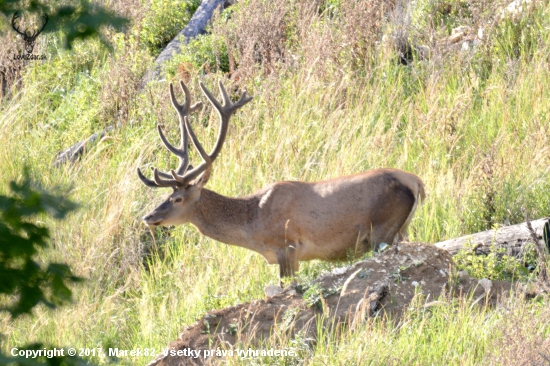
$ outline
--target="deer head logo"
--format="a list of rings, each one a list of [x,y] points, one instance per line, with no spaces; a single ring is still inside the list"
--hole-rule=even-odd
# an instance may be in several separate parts
[[[15,12],[12,18],[12,27],[17,33],[23,37],[25,44],[25,49],[28,54],[32,54],[35,42],[38,36],[44,29],[48,22],[48,16],[49,15],[45,14],[41,17],[44,19],[44,23],[41,28],[35,32],[31,34],[29,31],[25,30],[24,32],[20,31],[16,24],[16,20],[20,18],[19,12]]]

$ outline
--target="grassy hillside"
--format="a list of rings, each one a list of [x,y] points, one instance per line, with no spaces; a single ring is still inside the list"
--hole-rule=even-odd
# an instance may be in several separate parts
[[[235,115],[224,147],[207,187],[227,196],[246,195],[276,180],[319,180],[381,167],[394,167],[413,172],[425,181],[428,198],[417,212],[410,231],[414,241],[433,242],[523,220],[523,209],[532,219],[550,215],[550,9],[547,1],[532,1],[518,16],[501,11],[508,4],[496,1],[421,0],[410,4],[329,0],[312,2],[251,0],[238,3],[216,18],[209,34],[194,41],[166,68],[168,81],[186,80],[195,98],[206,102],[197,85],[202,80],[213,90],[219,78],[237,95],[245,87],[255,99]],[[191,226],[180,226],[169,231],[157,230],[155,243],[139,218],[159,203],[166,190],[145,188],[135,173],[137,167],[156,166],[165,171],[176,166],[177,160],[160,144],[155,125],[165,123],[172,141],[178,137],[176,114],[169,102],[167,82],[152,83],[140,91],[140,77],[169,37],[187,18],[197,2],[146,1],[142,7],[129,0],[117,3],[118,10],[135,20],[126,34],[107,34],[114,46],[112,54],[96,40],[76,44],[72,51],[63,50],[55,33],[42,38],[36,46],[49,60],[30,63],[20,70],[20,82],[11,84],[11,93],[2,100],[0,118],[0,193],[6,193],[8,182],[21,176],[24,166],[28,166],[32,177],[47,186],[70,187],[72,199],[82,207],[61,223],[43,219],[52,229],[52,249],[43,253],[44,259],[68,262],[77,274],[90,279],[74,289],[75,304],[53,311],[41,307],[31,317],[13,322],[0,317],[1,346],[7,353],[13,346],[38,340],[69,347],[163,348],[185,326],[209,310],[263,297],[264,285],[278,281],[278,271],[257,254],[203,237]],[[433,311],[413,310],[399,326],[376,320],[344,334],[328,334],[311,349],[305,341],[289,341],[310,364],[441,364],[513,363],[534,358],[550,335],[547,298],[528,304],[512,300],[499,310],[477,309],[466,299],[447,302]],[[113,123],[121,125],[73,164],[54,169],[52,163],[58,151]],[[200,140],[209,149],[217,135],[218,118],[208,104],[192,121]],[[301,267],[306,277],[335,265],[311,261]],[[459,26],[470,26],[462,41],[451,43],[452,30]],[[121,364],[146,364],[147,357],[120,359]],[[106,365],[113,360],[92,356],[92,361]],[[256,362],[277,364],[277,360],[262,359]],[[513,353],[505,345],[526,350]],[[193,150],[192,162],[201,159]],[[408,65],[400,61],[410,53]],[[173,8],[178,17],[166,16]]]

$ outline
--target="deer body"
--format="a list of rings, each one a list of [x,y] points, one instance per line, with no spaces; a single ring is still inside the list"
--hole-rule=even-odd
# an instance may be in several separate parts
[[[299,268],[299,262],[312,259],[331,260],[345,259],[351,254],[361,254],[369,250],[376,250],[381,243],[392,244],[407,238],[407,230],[419,201],[425,198],[423,183],[416,175],[396,169],[376,169],[361,173],[317,182],[286,181],[274,183],[248,196],[234,198],[222,196],[204,187],[209,178],[215,154],[207,155],[196,139],[187,118],[187,114],[180,113],[180,122],[182,130],[182,146],[181,151],[168,144],[167,148],[176,153],[185,164],[169,174],[159,172],[155,169],[155,181],[148,180],[138,171],[140,177],[148,186],[170,186],[175,190],[161,205],[144,217],[145,223],[150,226],[190,223],[197,227],[200,233],[223,243],[242,247],[259,253],[271,264],[279,264],[281,277],[292,276]],[[181,175],[188,165],[186,131],[205,160],[204,166]],[[221,131],[227,128],[227,121],[203,86],[206,95],[217,109],[222,119]],[[225,107],[234,108],[220,82],[220,89],[225,101]],[[232,112],[249,101],[245,93]],[[189,91],[181,83],[187,99],[184,110],[189,110]],[[213,152],[218,151],[225,136],[221,133]],[[165,137],[159,127],[160,138],[167,144]],[[171,88],[172,103],[176,102]]]

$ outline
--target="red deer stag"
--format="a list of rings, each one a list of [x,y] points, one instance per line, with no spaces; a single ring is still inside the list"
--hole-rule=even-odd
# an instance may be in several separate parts
[[[190,93],[184,82],[179,82],[186,99],[182,105],[176,101],[172,84],[170,88],[171,101],[179,116],[181,139],[180,148],[175,148],[165,137],[162,127],[158,125],[158,133],[166,148],[179,157],[179,167],[168,174],[153,168],[154,180],[148,179],[137,169],[138,176],[148,187],[171,187],[173,191],[164,202],[142,219],[149,227],[190,223],[196,226],[200,233],[223,243],[239,246],[258,252],[271,264],[279,264],[280,277],[293,276],[299,267],[299,261],[315,259],[328,260],[345,259],[350,253],[359,254],[372,249],[377,250],[381,243],[392,244],[407,238],[407,230],[419,201],[425,198],[423,183],[416,175],[396,169],[376,169],[357,174],[316,182],[285,181],[274,183],[248,196],[234,198],[226,197],[204,188],[209,179],[214,161],[220,153],[227,134],[229,121],[232,114],[251,100],[244,91],[239,101],[232,103],[228,94],[220,81],[219,87],[223,101],[223,106],[201,82],[200,86],[204,94],[219,114],[221,124],[217,141],[211,153],[207,154],[195,135],[188,118],[189,114],[201,106],[200,102],[192,106]],[[204,161],[199,165],[189,170],[188,135]]]

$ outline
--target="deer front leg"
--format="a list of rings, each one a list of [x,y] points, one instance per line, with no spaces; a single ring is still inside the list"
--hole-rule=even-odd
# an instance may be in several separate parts
[[[288,246],[283,250],[277,253],[277,261],[279,265],[280,275],[280,284],[283,288],[283,278],[288,277],[294,277],[295,273],[299,268],[299,263],[296,257],[296,249],[292,246]]]

